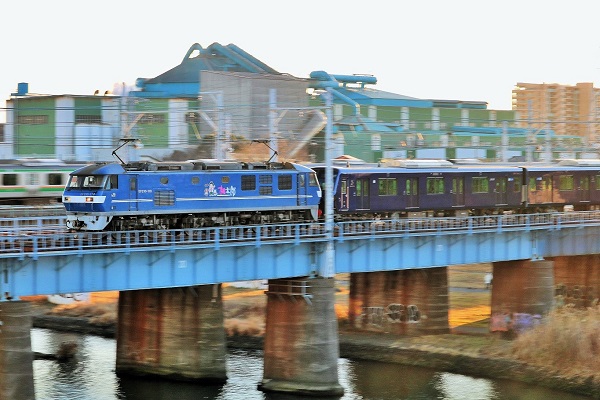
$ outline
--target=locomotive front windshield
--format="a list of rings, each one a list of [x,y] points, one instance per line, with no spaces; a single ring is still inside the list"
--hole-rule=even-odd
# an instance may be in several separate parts
[[[310,173],[309,178],[309,186],[318,187],[319,185],[317,177],[318,176],[314,173]]]
[[[69,181],[66,190],[75,189],[89,189],[96,190],[106,188],[109,181],[108,177],[104,175],[90,175],[84,176],[72,175]]]

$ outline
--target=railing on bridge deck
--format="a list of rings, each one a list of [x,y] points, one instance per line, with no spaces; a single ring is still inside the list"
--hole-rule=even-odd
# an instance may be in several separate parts
[[[23,220],[16,218],[0,218],[0,251],[4,257],[31,257],[35,259],[41,255],[56,252],[72,254],[85,251],[94,252],[120,252],[139,251],[173,249],[180,246],[218,249],[223,246],[256,246],[289,243],[297,245],[303,242],[319,242],[328,241],[324,223],[281,224],[277,225],[213,227],[207,228],[170,230],[166,231],[148,230],[117,232],[68,232],[64,226],[64,216],[51,217],[34,217]],[[477,233],[528,230],[553,230],[594,225],[600,225],[600,211],[584,212],[553,213],[520,215],[504,215],[469,217],[421,218],[335,222],[333,237],[334,241],[375,239],[381,237],[396,237]]]
[[[0,218],[22,218],[50,216],[66,216],[65,206],[61,203],[56,203],[54,204],[36,205],[32,206],[14,205],[0,205]]]

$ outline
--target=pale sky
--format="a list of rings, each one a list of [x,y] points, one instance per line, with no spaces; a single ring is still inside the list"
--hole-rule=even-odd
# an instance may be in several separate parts
[[[28,82],[30,92],[49,94],[92,94],[96,90],[110,90],[117,81],[133,85],[138,77],[152,78],[179,64],[190,46],[196,42],[206,47],[215,41],[224,45],[233,43],[278,71],[305,78],[314,70],[323,70],[333,74],[373,74],[379,81],[373,88],[419,98],[487,101],[489,109],[511,109],[511,90],[517,82],[574,84],[578,82],[593,82],[600,87],[600,2],[596,0],[496,0],[492,1],[476,0],[362,0],[289,0],[169,1],[107,0],[99,1],[63,0],[23,0],[3,3],[0,15],[1,46],[0,93],[4,100],[17,90],[17,82]]]

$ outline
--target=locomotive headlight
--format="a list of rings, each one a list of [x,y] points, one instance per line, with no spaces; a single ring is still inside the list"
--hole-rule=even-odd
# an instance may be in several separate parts
[[[70,202],[71,200],[71,198],[69,197],[64,197],[64,200],[62,201],[66,202]]]
[[[94,198],[93,200],[93,197],[86,197],[85,201],[88,202],[93,202]]]

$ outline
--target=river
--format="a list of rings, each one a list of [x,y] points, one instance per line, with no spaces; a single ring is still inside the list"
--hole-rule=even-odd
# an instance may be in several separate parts
[[[224,385],[209,386],[134,378],[120,378],[115,375],[116,341],[96,336],[62,332],[36,328],[32,330],[32,351],[54,354],[62,342],[74,342],[78,344],[77,356],[70,362],[60,363],[49,360],[34,360],[34,375],[36,400],[164,400],[168,399],[185,400],[211,399],[226,400],[308,400],[312,398],[275,394],[266,394],[256,389],[262,377],[262,352],[254,350],[233,350],[229,352],[227,362],[228,380]],[[589,398],[510,381],[468,377],[463,375],[388,363],[349,360],[342,357],[339,361],[339,379],[346,392],[340,400],[495,400],[542,400],[559,398],[563,400],[581,400]]]

